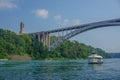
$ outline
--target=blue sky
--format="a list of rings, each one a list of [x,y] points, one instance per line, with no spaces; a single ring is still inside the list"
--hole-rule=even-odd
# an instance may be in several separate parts
[[[120,18],[120,1],[118,0],[0,0],[0,28],[7,29],[9,29],[17,33],[19,32],[19,24],[22,20],[25,24],[25,32],[27,33],[36,32],[54,29],[59,28],[67,27],[69,26],[83,24],[99,21],[117,18]],[[118,26],[112,26],[114,27],[101,28],[88,31],[78,35],[72,38],[72,40],[76,40],[78,41],[94,47],[102,48],[104,50],[108,52],[120,52],[120,36],[119,38],[120,32],[120,27]]]

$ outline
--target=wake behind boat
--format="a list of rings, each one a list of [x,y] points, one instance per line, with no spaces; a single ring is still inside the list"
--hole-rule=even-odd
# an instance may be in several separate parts
[[[95,54],[90,54],[92,55],[88,56],[88,63],[91,64],[99,64],[103,63],[103,57],[99,55]]]

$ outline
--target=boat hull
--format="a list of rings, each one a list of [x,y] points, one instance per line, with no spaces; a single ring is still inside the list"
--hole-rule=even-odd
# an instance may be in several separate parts
[[[96,59],[92,58],[88,60],[88,63],[91,64],[102,64],[103,62],[103,60],[101,59]]]
[[[88,62],[88,64],[102,64],[104,62]]]

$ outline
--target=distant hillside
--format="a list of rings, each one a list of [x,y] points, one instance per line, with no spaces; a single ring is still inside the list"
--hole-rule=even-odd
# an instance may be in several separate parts
[[[112,58],[120,58],[120,53],[109,53]]]

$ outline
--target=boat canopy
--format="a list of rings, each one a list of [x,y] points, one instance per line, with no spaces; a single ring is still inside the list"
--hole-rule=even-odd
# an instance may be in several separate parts
[[[95,54],[91,54],[93,55],[88,56],[88,58],[104,58],[102,56]]]

